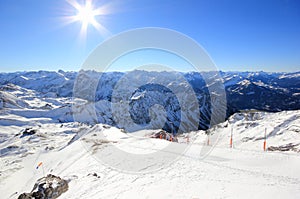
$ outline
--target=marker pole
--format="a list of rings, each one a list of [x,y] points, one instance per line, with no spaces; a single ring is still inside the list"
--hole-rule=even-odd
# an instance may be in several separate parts
[[[266,138],[267,140],[266,133],[266,129],[267,131],[266,127],[265,130],[264,139],[263,150],[266,151]]]
[[[210,143],[210,137],[208,133],[207,138],[207,144],[209,147]]]
[[[230,148],[233,148],[233,128],[231,127],[230,141]]]

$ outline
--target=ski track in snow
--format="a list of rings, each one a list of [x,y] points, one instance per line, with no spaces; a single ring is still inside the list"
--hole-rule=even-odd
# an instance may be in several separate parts
[[[300,154],[293,151],[284,152],[272,151],[262,152],[263,137],[265,126],[269,135],[267,140],[268,146],[280,146],[288,143],[299,144],[299,111],[287,111],[278,113],[241,113],[233,115],[228,121],[218,125],[212,129],[212,134],[219,134],[218,143],[211,143],[215,145],[207,156],[203,157],[201,153],[206,144],[207,137],[203,130],[179,136],[179,143],[171,143],[165,140],[153,139],[144,136],[156,131],[149,130],[145,133],[139,132],[128,134],[114,127],[100,124],[93,126],[72,122],[68,123],[40,122],[39,118],[30,118],[36,122],[25,126],[21,122],[16,125],[0,125],[1,138],[0,147],[0,190],[2,198],[16,198],[21,192],[29,192],[37,179],[48,173],[56,174],[70,181],[68,191],[60,196],[60,198],[169,198],[221,198],[225,199],[234,198],[300,198]],[[137,172],[127,172],[104,165],[95,155],[105,149],[107,155],[113,156],[109,147],[115,147],[133,154],[146,154],[161,151],[165,155],[173,155],[177,159],[158,166],[154,159],[145,159],[146,165]],[[176,148],[186,146],[186,135],[190,138],[192,145],[182,154],[164,148],[170,144]],[[38,130],[34,135],[22,136],[22,130],[27,127]],[[25,118],[9,113],[5,113],[8,117],[22,122]],[[231,128],[233,128],[233,148],[229,148],[229,139]],[[36,169],[36,163],[43,161],[43,169]],[[123,162],[116,159],[115,166],[122,166]],[[99,177],[88,174],[96,173]],[[6,123],[3,119],[1,122]]]
[[[72,89],[77,73],[40,71],[38,72],[28,72],[1,74],[0,105],[0,188],[1,198],[17,198],[20,193],[30,192],[36,180],[48,173],[52,173],[70,181],[68,191],[59,197],[64,199],[75,198],[165,198],[246,199],[265,199],[300,198],[300,111],[284,111],[276,113],[254,112],[236,113],[225,122],[212,127],[210,142],[214,147],[205,146],[208,138],[204,131],[190,132],[179,137],[179,143],[171,143],[165,140],[151,139],[146,136],[159,131],[155,130],[141,131],[126,135],[122,130],[104,124],[92,125],[74,122],[73,113],[79,114],[78,120],[93,124],[93,106],[97,107],[100,121],[107,124],[112,124],[109,97],[114,85],[124,74],[118,73],[104,74],[104,80],[96,93],[101,100],[94,104],[82,99],[72,97]],[[234,100],[240,95],[247,94],[252,100],[256,100],[255,93],[265,92],[265,101],[269,100],[267,96],[272,100],[262,106],[263,110],[273,110],[282,103],[273,100],[283,96],[289,103],[277,110],[298,106],[299,86],[295,83],[300,74],[234,73],[222,73],[227,90]],[[145,158],[142,166],[135,172],[120,169],[124,163],[120,157],[115,157],[111,147],[114,147],[131,154],[151,154],[159,151],[163,153],[162,157]],[[267,131],[267,147],[283,147],[291,144],[289,151],[262,151],[265,127]],[[184,76],[200,91],[203,86],[196,74],[188,73]],[[113,167],[102,162],[97,155],[113,156]],[[169,79],[166,72],[160,79],[172,83],[174,87],[187,85]],[[169,149],[185,148],[187,135],[192,143],[183,154]],[[147,97],[146,93],[137,93],[131,97],[133,101]],[[21,135],[25,128],[37,130],[34,135]],[[153,74],[140,71],[135,72],[141,76],[141,80],[146,79]],[[149,91],[153,98],[160,97],[162,101],[166,97],[158,92]],[[233,129],[233,148],[229,148],[230,129]],[[233,101],[234,106],[239,102],[239,106],[244,107],[244,101]],[[203,117],[209,117],[205,113],[205,101],[203,101]],[[42,161],[44,166],[36,170],[36,165]],[[90,89],[89,77],[84,89]],[[203,154],[204,149],[208,149],[209,154]],[[167,157],[174,157],[174,161],[170,161]],[[200,92],[198,97],[206,98]],[[158,121],[163,121],[158,113]],[[173,147],[166,149],[169,144]],[[134,83],[128,87],[135,87]],[[166,160],[163,163],[157,160]],[[195,115],[190,117],[195,119]],[[103,135],[99,136],[100,131]]]

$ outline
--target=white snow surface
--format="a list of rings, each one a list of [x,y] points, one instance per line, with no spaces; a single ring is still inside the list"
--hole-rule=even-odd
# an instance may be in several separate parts
[[[300,111],[287,111],[275,113],[255,112],[236,113],[227,121],[212,128],[209,137],[202,131],[197,131],[184,134],[178,137],[179,143],[149,137],[158,130],[147,130],[129,133],[111,126],[102,124],[90,125],[74,122],[59,123],[36,112],[22,109],[23,114],[2,110],[0,121],[0,184],[1,198],[17,198],[22,192],[30,192],[37,179],[49,173],[59,176],[69,181],[69,190],[60,196],[60,198],[200,198],[220,198],[224,199],[235,198],[266,198],[300,198],[300,192]],[[115,148],[128,154],[145,156],[144,162],[136,163],[142,165],[139,170],[131,171],[125,170],[130,163],[130,159],[113,154]],[[263,151],[263,146],[265,129],[266,129],[267,147],[294,146],[288,151]],[[157,150],[164,154],[158,158],[165,158],[166,164],[157,165],[158,160],[155,156]],[[37,130],[34,135],[22,135],[23,128],[31,128]],[[110,158],[111,163],[103,162],[99,154]],[[228,147],[231,131],[233,136],[233,148]],[[42,168],[35,168],[39,162],[43,162]],[[187,149],[180,153],[176,152],[182,148]],[[145,157],[150,154],[155,154],[150,158]],[[211,140],[207,147],[207,139]],[[168,157],[172,157],[174,161],[170,161]],[[97,176],[92,175],[96,172]]]

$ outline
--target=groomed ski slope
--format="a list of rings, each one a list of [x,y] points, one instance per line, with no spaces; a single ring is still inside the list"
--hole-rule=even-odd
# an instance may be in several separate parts
[[[266,199],[283,198],[300,198],[300,154],[292,151],[286,152],[264,152],[262,148],[263,140],[259,139],[264,133],[264,129],[267,123],[270,135],[268,145],[283,145],[287,142],[299,143],[299,110],[279,113],[257,113],[259,117],[243,117],[243,114],[233,116],[229,121],[219,125],[213,129],[213,134],[219,134],[215,140],[212,135],[210,145],[206,147],[207,137],[202,131],[189,133],[190,145],[186,143],[186,134],[179,139],[179,143],[173,143],[165,140],[146,138],[151,131],[139,132],[131,134],[127,134],[116,128],[100,124],[93,127],[86,126],[80,127],[82,131],[70,135],[65,132],[72,131],[72,126],[59,127],[52,124],[51,144],[56,147],[52,150],[45,150],[45,143],[51,141],[47,139],[39,139],[31,136],[31,143],[23,146],[24,151],[8,154],[1,157],[1,177],[0,186],[1,198],[16,198],[21,192],[30,192],[36,180],[47,173],[52,173],[70,181],[69,190],[59,198],[176,198],[220,198],[224,199],[231,198],[262,198]],[[162,157],[170,157],[169,147],[176,149],[188,146],[184,153],[172,153],[174,160],[158,166],[155,157],[153,159],[145,158],[145,167],[134,172],[126,170],[126,162],[122,161],[124,157],[118,157],[108,152],[116,148],[132,154],[150,154],[159,151],[163,153]],[[16,145],[20,142],[24,142],[23,138],[16,137],[1,143],[1,147],[9,145]],[[229,137],[232,125],[240,128],[234,128],[234,148],[229,148]],[[106,155],[113,157],[111,166],[103,163],[98,155]],[[250,121],[258,122],[257,127],[246,127]],[[36,166],[39,161],[43,161],[43,168],[36,170]],[[50,129],[43,124],[38,135],[43,135],[43,128]],[[241,141],[250,134],[254,139]],[[202,156],[207,147],[210,152]],[[64,128],[70,128],[62,134]],[[285,134],[284,140],[281,133]]]

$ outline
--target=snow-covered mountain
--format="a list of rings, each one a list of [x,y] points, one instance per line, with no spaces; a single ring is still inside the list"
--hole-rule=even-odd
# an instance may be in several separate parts
[[[263,110],[272,112],[286,110],[295,110],[299,109],[300,101],[299,95],[300,87],[300,72],[292,73],[270,73],[260,72],[254,73],[248,72],[238,73],[234,73],[229,72],[229,73],[222,73],[227,92],[228,100],[230,107],[235,112],[236,110],[251,109]]]
[[[234,113],[243,110],[253,109],[273,112],[285,110],[300,110],[300,72],[296,73],[235,72],[220,72],[220,77],[211,72],[196,73],[160,72],[132,71],[130,76],[126,73],[115,72],[101,73],[93,71],[65,72],[61,70],[57,72],[42,71],[30,72],[0,73],[0,108],[10,111],[19,116],[34,116],[48,117],[55,121],[68,122],[76,121],[90,123],[104,123],[131,131],[148,126],[158,129],[162,128],[170,132],[185,132],[200,129],[206,129],[210,126],[220,123]],[[22,109],[27,109],[25,115]]]
[[[279,73],[221,72],[221,77],[212,72],[202,73],[151,72],[137,71],[130,73],[99,73],[94,71],[68,72],[61,71],[55,72],[40,71],[34,72],[0,73],[0,188],[1,198],[17,198],[23,193],[24,197],[49,191],[60,198],[243,198],[297,198],[300,194],[299,152],[300,150],[299,73]],[[178,131],[176,142],[154,138],[161,133],[162,128],[173,133]],[[266,152],[262,149],[266,140]],[[230,148],[230,138],[232,138],[232,148]],[[60,188],[59,183],[64,183]]]
[[[276,113],[256,112],[249,112],[237,113],[231,116],[228,121],[215,126],[208,131],[197,131],[183,134],[178,137],[178,143],[150,137],[158,130],[145,130],[132,133],[127,133],[120,129],[102,124],[90,125],[74,122],[56,123],[46,118],[40,118],[23,110],[27,117],[23,117],[8,113],[0,119],[0,190],[2,198],[16,198],[23,193],[30,193],[38,179],[50,173],[63,179],[68,183],[68,189],[58,198],[225,198],[298,198],[300,191],[299,187],[300,179],[299,167],[300,163],[299,153],[300,149],[300,111],[285,111]],[[264,133],[267,127],[267,151],[263,151]],[[229,140],[232,128],[233,132],[233,148],[229,148]],[[36,168],[40,161],[43,167]]]

